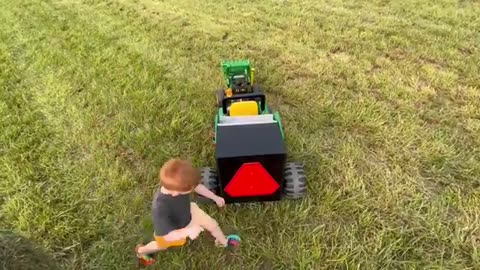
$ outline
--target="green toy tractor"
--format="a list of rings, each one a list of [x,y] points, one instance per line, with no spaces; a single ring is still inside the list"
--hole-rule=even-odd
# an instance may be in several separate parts
[[[247,59],[238,61],[223,61],[221,65],[226,87],[217,91],[217,113],[215,117],[215,130],[213,139],[216,149],[216,168],[205,167],[201,169],[202,175],[202,183],[213,192],[222,196],[227,203],[234,203],[258,201],[274,201],[282,198],[295,199],[301,198],[306,194],[307,188],[306,175],[302,164],[294,162],[287,162],[287,152],[285,142],[285,137],[279,113],[271,110],[267,104],[265,95],[257,84],[254,84],[254,70]]]
[[[254,78],[254,69],[250,67],[250,62],[247,60],[242,60],[238,61],[222,61],[221,66],[224,80],[226,84],[227,88],[217,90],[217,105],[220,106],[221,105],[221,101],[225,96],[230,97],[234,95],[251,93],[254,92],[253,86]]]
[[[234,94],[238,94],[250,92],[252,88],[254,76],[254,69],[250,67],[250,62],[247,60],[241,60],[239,61],[223,61],[221,65],[222,67],[223,75],[226,82],[227,87],[232,89]]]

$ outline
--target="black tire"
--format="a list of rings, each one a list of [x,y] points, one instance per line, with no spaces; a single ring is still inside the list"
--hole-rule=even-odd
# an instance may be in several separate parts
[[[224,89],[218,89],[216,92],[216,103],[218,108],[222,107],[222,101],[224,97]]]
[[[214,193],[217,194],[218,190],[218,183],[217,174],[215,169],[210,167],[204,167],[200,169],[201,175],[201,184],[203,184],[208,189]],[[203,203],[201,204],[209,203],[213,203],[213,201],[209,199],[198,194],[195,194],[195,201],[198,203]]]
[[[257,84],[253,84],[252,88],[254,92],[256,92],[261,93],[262,91],[261,87]]]
[[[284,178],[285,182],[284,193],[284,197],[288,199],[294,199],[292,200],[299,199],[305,197],[307,190],[307,181],[305,171],[303,165],[298,163],[290,162],[286,164],[284,171]]]

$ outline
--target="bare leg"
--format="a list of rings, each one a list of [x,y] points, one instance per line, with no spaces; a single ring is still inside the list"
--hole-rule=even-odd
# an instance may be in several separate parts
[[[209,231],[211,235],[215,238],[216,243],[226,247],[228,245],[228,241],[225,235],[221,229],[218,223],[215,219],[212,218],[202,210],[194,203],[192,203],[192,209],[191,207],[192,213],[192,221],[196,224],[200,225],[203,228]]]
[[[137,256],[141,257],[141,256],[158,252],[158,251],[165,250],[163,249],[158,247],[158,245],[156,241],[152,241],[146,245],[142,246],[139,247],[137,251],[138,252]]]
[[[228,241],[226,237],[221,229],[217,223],[213,228],[209,228],[212,230],[210,230],[206,228],[215,239],[215,243],[226,247],[228,245]]]

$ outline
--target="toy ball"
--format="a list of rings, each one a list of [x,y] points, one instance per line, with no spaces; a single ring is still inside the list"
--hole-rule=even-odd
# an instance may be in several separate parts
[[[239,236],[237,235],[229,235],[227,238],[228,242],[228,246],[235,246],[233,247],[239,246],[241,240]]]

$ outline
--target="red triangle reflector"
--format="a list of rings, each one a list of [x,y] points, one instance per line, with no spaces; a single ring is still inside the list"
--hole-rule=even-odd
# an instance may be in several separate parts
[[[224,189],[227,194],[232,197],[237,197],[260,196],[270,195],[276,192],[280,186],[259,162],[255,162],[253,163],[244,163],[238,170],[231,180]]]

